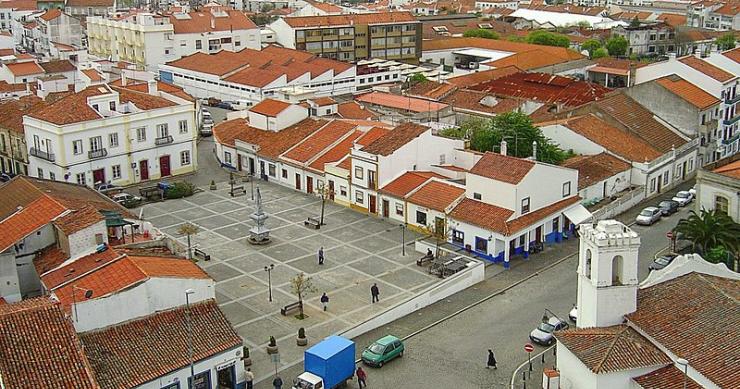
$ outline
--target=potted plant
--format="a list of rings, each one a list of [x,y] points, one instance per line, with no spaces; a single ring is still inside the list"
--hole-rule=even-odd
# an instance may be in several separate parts
[[[243,355],[242,359],[245,367],[251,366],[252,364],[252,362],[250,356],[250,352],[248,347],[244,346],[243,349]]]
[[[278,353],[278,347],[275,340],[274,336],[270,336],[268,345],[266,349],[267,353],[270,354],[274,354]]]
[[[297,344],[299,346],[306,346],[308,342],[305,333],[305,329],[302,327],[300,327],[298,331]]]
[[[215,181],[216,180],[212,180],[210,184],[210,190],[216,190],[217,188]]]

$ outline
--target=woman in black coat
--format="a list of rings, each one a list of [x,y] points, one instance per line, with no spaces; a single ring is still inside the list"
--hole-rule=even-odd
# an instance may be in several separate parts
[[[493,352],[490,348],[488,351],[487,368],[492,368],[497,369],[497,363]]]

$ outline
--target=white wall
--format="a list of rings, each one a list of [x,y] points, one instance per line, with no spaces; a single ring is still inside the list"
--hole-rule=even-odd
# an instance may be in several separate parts
[[[526,198],[530,198],[530,213],[555,203],[569,197],[577,195],[578,172],[577,170],[537,163],[516,187],[515,213],[512,217],[517,217],[521,216],[521,201]],[[570,183],[570,193],[563,195],[563,184]]]
[[[466,173],[466,197],[473,199],[476,193],[481,195],[481,201],[488,204],[492,204],[500,207],[512,210],[516,209],[516,186],[508,183],[497,181],[470,173]]]
[[[22,298],[16,265],[14,251],[12,248],[3,253],[0,253],[0,297],[4,298],[6,302],[10,303],[19,302]]]
[[[626,171],[619,173],[579,190],[579,194],[584,200],[588,200],[603,197],[603,193],[604,183],[606,183],[606,195],[609,196],[614,195],[626,189],[630,186],[630,169],[626,170]]]
[[[245,377],[245,372],[244,365],[241,360],[242,354],[242,349],[237,347],[203,360],[195,362],[193,369],[196,375],[209,370],[210,372],[210,380],[212,387],[216,387],[217,383],[217,371],[222,367],[233,365],[235,368],[237,384],[243,384]],[[160,389],[168,385],[179,382],[182,389],[187,388],[190,375],[190,368],[187,366],[183,368],[136,387],[138,389]]]
[[[593,155],[598,154],[606,150],[604,147],[579,134],[560,124],[539,127],[545,136],[565,149],[572,149],[576,154]]]
[[[85,255],[92,254],[95,250],[97,245],[96,240],[96,234],[100,234],[103,238],[103,242],[108,243],[107,231],[105,219],[101,221],[70,235],[67,236],[68,243],[70,252],[69,253],[71,259],[75,259]]]

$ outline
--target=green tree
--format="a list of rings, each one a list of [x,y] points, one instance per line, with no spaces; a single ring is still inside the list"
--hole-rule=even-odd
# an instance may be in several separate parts
[[[630,23],[630,27],[638,27],[642,24],[641,23],[636,15],[631,21]]]
[[[596,49],[592,55],[591,56],[592,59],[596,59],[606,57],[610,54],[609,53],[606,48],[601,47],[597,49]]]
[[[542,30],[532,32],[527,35],[527,42],[531,44],[535,44],[551,46],[568,47],[570,46],[570,41],[567,37]]]
[[[606,45],[609,55],[614,56],[623,56],[626,54],[629,43],[624,37],[618,35],[614,36],[607,40]]]
[[[424,74],[420,73],[416,73],[409,77],[408,81],[410,85],[414,85],[418,83],[428,81],[427,77]]]
[[[511,35],[507,37],[507,40],[513,42],[518,42],[522,43],[526,42],[526,38],[521,36],[515,35]]]
[[[463,37],[476,37],[488,39],[499,39],[499,35],[495,32],[491,30],[479,28],[480,29],[471,29],[464,32]]]
[[[593,39],[588,39],[581,44],[581,49],[583,50],[587,50],[589,54],[589,56],[593,56],[594,51],[602,47],[602,43],[597,40]]]
[[[693,248],[703,255],[709,255],[712,249],[716,250],[719,246],[737,256],[740,245],[740,224],[734,222],[730,217],[723,213],[715,210],[709,211],[702,209],[699,213],[692,211],[688,218],[680,220],[674,230],[681,235],[681,238],[692,242]]]
[[[729,50],[735,48],[736,44],[736,39],[734,33],[730,32],[719,37],[715,40],[715,44],[717,45],[720,50]]]

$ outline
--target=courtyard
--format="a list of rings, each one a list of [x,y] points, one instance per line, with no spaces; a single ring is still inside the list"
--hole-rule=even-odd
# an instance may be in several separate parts
[[[274,374],[276,367],[264,349],[271,335],[276,338],[280,354],[279,368],[301,362],[305,347],[298,347],[295,340],[299,328],[304,326],[310,345],[331,334],[341,332],[371,318],[386,309],[410,297],[440,280],[414,263],[421,255],[413,250],[412,242],[420,236],[397,225],[326,201],[324,225],[318,230],[303,225],[308,216],[319,218],[321,199],[274,184],[257,181],[254,186],[260,188],[264,211],[270,216],[266,223],[271,229],[271,243],[263,246],[251,246],[246,240],[253,223],[249,217],[255,209],[249,184],[245,184],[246,195],[230,197],[228,183],[219,183],[215,192],[207,188],[191,197],[144,205],[143,218],[186,246],[186,237],[177,234],[179,225],[188,222],[199,226],[199,232],[191,238],[193,245],[211,256],[211,260],[197,262],[216,282],[216,295],[219,305],[250,350],[253,363],[251,367],[258,380]],[[296,319],[295,312],[282,316],[279,308],[298,300],[291,292],[290,279],[302,271],[310,277],[316,290],[305,297],[305,320]],[[380,290],[380,303],[371,304],[370,286],[376,282]],[[318,299],[324,291],[330,297],[329,308],[324,312]],[[317,253],[320,247],[324,248],[325,263],[318,265]],[[269,301],[268,273],[264,267],[273,265],[270,275],[272,302]],[[403,255],[402,238],[407,244]]]

